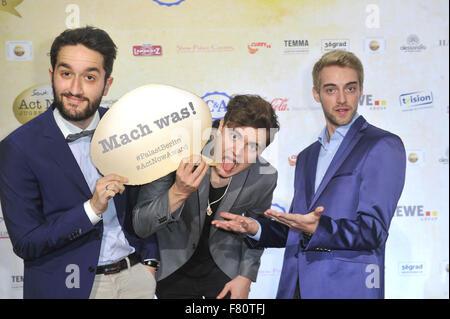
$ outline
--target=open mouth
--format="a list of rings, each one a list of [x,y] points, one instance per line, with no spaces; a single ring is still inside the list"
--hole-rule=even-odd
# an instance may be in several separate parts
[[[237,162],[232,159],[226,158],[225,158],[223,162],[221,164],[222,168],[227,174],[231,173],[233,169],[237,166]]]

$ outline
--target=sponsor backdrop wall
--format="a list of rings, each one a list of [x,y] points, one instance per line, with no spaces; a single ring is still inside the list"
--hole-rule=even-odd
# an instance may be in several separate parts
[[[279,117],[282,128],[274,142],[263,154],[279,170],[279,182],[274,194],[273,209],[288,211],[293,193],[293,179],[296,154],[315,140],[324,123],[321,107],[313,100],[311,72],[313,64],[324,52],[336,48],[353,51],[360,57],[365,67],[364,93],[359,103],[359,113],[373,124],[399,135],[404,141],[408,158],[405,187],[390,228],[386,254],[386,298],[449,298],[449,255],[449,71],[449,2],[445,0],[343,0],[339,1],[323,0],[96,0],[0,0],[0,139],[22,124],[45,110],[52,101],[49,73],[49,51],[52,40],[64,29],[87,25],[92,25],[105,29],[118,45],[119,51],[113,73],[115,80],[108,95],[103,101],[103,106],[110,106],[125,93],[139,86],[151,83],[169,84],[192,92],[202,97],[210,107],[214,118],[223,117],[226,104],[232,94],[243,93],[259,94],[271,102]],[[0,298],[22,298],[23,262],[14,254],[0,211]],[[268,249],[264,253],[257,281],[251,288],[250,298],[275,298],[282,263],[283,249]]]

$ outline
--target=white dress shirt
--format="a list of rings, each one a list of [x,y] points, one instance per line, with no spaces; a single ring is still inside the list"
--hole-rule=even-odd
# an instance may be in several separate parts
[[[89,200],[84,203],[84,209],[88,217],[94,226],[103,219],[104,227],[99,260],[98,265],[110,264],[122,259],[135,251],[134,247],[130,246],[124,234],[121,226],[118,220],[115,205],[112,197],[108,203],[108,209],[100,216],[95,213],[90,205]],[[77,162],[92,193],[94,193],[97,180],[102,177],[92,162],[90,154],[90,148],[91,136],[86,136],[68,144]],[[53,113],[56,122],[63,134],[65,138],[70,134],[81,133],[82,129],[74,125],[63,118],[56,107]],[[99,114],[97,110],[93,119],[86,130],[92,130],[96,128],[100,120]]]

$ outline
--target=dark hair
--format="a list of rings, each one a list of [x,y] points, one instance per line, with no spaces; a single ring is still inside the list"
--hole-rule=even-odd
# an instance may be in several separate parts
[[[80,44],[92,50],[99,52],[103,57],[103,67],[106,73],[105,80],[109,78],[112,72],[114,61],[116,57],[117,50],[116,46],[108,34],[103,30],[90,26],[73,29],[68,29],[63,32],[53,41],[50,52],[51,64],[52,68],[55,68],[57,57],[60,50],[63,46],[74,45]]]
[[[276,114],[271,104],[259,96],[257,95],[233,95],[227,105],[227,111],[224,118],[224,125],[231,127],[244,127],[263,128],[269,130],[271,134],[268,137],[266,145],[269,145],[274,135],[280,128]]]

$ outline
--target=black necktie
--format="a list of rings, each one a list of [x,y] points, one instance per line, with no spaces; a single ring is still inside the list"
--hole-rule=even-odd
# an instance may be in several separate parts
[[[94,134],[95,128],[94,130],[90,130],[82,131],[78,133],[74,134],[69,134],[66,138],[66,142],[70,143],[78,139],[86,136],[90,136]]]

